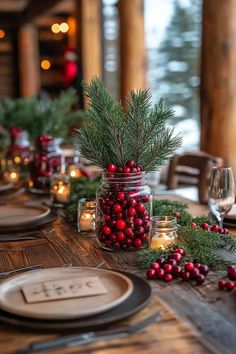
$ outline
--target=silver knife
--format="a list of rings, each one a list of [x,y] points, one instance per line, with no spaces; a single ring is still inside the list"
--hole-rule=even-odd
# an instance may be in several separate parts
[[[81,334],[69,335],[50,340],[32,343],[29,347],[17,350],[14,354],[29,354],[35,352],[39,352],[54,349],[73,346],[101,341],[104,341],[126,337],[137,333],[142,331],[149,325],[160,319],[161,315],[161,312],[157,312],[140,322],[134,325],[128,326],[128,325],[120,327],[116,329],[111,329],[100,331],[92,331]]]

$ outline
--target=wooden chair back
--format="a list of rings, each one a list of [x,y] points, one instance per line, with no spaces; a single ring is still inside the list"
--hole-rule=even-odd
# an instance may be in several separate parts
[[[175,155],[170,161],[167,179],[167,189],[176,189],[180,185],[190,186],[191,185],[197,185],[198,189],[198,195],[200,203],[207,203],[208,197],[208,191],[210,174],[212,167],[217,166],[223,166],[223,159],[221,158],[212,156],[206,153],[199,151],[201,152],[191,152],[180,155]]]

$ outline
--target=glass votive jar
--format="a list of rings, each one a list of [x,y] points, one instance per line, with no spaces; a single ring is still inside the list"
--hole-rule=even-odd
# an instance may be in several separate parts
[[[85,199],[87,198],[83,198],[78,201],[78,202],[77,225],[78,231],[84,233],[90,233],[95,231],[95,201],[89,200]]]
[[[53,181],[50,192],[52,204],[56,207],[63,207],[70,202],[70,184],[69,177],[67,176],[57,175],[53,177]]]
[[[7,167],[3,174],[3,176],[4,180],[8,183],[16,184],[20,179],[20,172],[19,168],[13,166],[9,167],[11,166]]]
[[[153,249],[158,249],[160,248],[164,250],[171,244],[174,242],[177,237],[177,219],[173,216],[155,216],[151,218],[151,231],[150,248]]]

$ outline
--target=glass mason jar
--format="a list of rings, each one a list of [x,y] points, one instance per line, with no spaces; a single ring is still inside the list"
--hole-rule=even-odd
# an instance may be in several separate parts
[[[101,186],[97,189],[96,204],[96,232],[98,244],[104,249],[109,251],[128,250],[136,250],[148,247],[149,243],[150,223],[150,219],[152,215],[152,196],[150,188],[145,183],[145,173],[142,172],[128,174],[120,173],[104,173]]]
[[[10,145],[7,152],[7,165],[15,164],[22,167],[26,166],[29,164],[31,152],[30,149],[30,145],[29,136],[28,132],[24,131],[19,128],[13,127],[15,128],[11,128],[10,133]]]
[[[177,219],[173,216],[154,216],[151,220],[151,235],[150,248],[155,249],[161,248],[163,250],[167,248],[170,244],[174,242],[177,236]]]
[[[38,138],[37,145],[37,152],[34,154],[33,159],[30,164],[30,172],[31,178],[29,184],[29,188],[31,192],[38,193],[49,193],[52,183],[52,176],[57,173],[61,173],[61,151],[60,147],[61,139],[56,138],[49,135],[42,135]]]

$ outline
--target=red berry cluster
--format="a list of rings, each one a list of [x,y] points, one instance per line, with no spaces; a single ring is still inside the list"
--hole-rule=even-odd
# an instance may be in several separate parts
[[[149,195],[145,194],[139,189],[140,185],[137,185],[137,189],[127,190],[124,184],[120,183],[109,186],[110,190],[101,196],[98,200],[99,207],[97,213],[99,222],[97,223],[98,227],[98,239],[102,246],[108,249],[139,249],[148,244],[148,235],[150,228],[150,217],[148,213],[147,206],[149,202]],[[116,177],[116,174],[122,173],[122,177],[125,173],[127,176],[131,173],[137,174],[141,171],[141,167],[137,166],[133,160],[126,161],[125,167],[117,167],[113,164],[108,164],[107,169],[108,173],[113,173],[108,178]]]
[[[236,267],[234,266],[229,266],[228,268],[228,272],[227,274],[229,279],[230,279],[229,281],[223,280],[223,279],[218,282],[218,285],[221,290],[225,289],[225,288],[230,291],[234,289],[236,285]]]
[[[168,256],[168,259],[162,258],[157,259],[156,262],[151,263],[150,269],[147,270],[147,275],[148,279],[153,279],[164,280],[167,282],[171,282],[175,278],[181,277],[184,281],[195,280],[199,285],[204,283],[205,279],[205,275],[209,272],[209,268],[205,265],[199,263],[185,262],[183,269],[179,264],[182,260],[182,258],[185,254],[185,252],[182,248],[178,248],[172,254]]]
[[[200,225],[197,225],[197,224],[193,222],[190,226],[193,228],[201,227],[203,230],[208,231],[216,232],[222,235],[224,235],[229,234],[229,230],[226,228],[220,228],[218,224],[215,224],[211,226],[207,223],[204,223]]]

